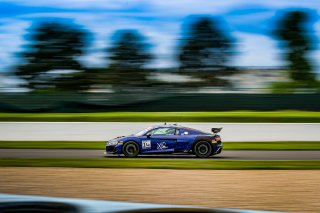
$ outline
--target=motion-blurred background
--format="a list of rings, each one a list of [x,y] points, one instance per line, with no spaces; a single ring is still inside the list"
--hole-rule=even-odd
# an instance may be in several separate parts
[[[170,1],[143,0],[123,1],[85,1],[61,0],[47,1],[2,0],[0,4],[0,44],[1,48],[0,63],[0,112],[81,112],[104,111],[206,111],[229,110],[273,110],[290,109],[319,111],[319,92],[320,57],[319,41],[320,29],[318,1],[272,1],[262,2],[238,0],[219,2],[206,0]]]
[[[99,199],[117,201],[190,205],[218,208],[233,208],[299,212],[320,212],[319,198],[320,194],[320,82],[320,8],[319,0],[270,0],[266,1],[246,0],[90,0],[0,0],[0,193]],[[107,140],[117,136],[132,134],[153,125],[166,122],[180,124],[207,132],[213,127],[223,127],[221,134],[224,147],[221,154],[207,159],[198,159],[191,155],[140,156],[136,159],[127,159],[122,156],[103,156]]]

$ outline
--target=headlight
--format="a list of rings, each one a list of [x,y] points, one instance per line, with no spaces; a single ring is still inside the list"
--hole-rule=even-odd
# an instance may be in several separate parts
[[[117,145],[118,142],[116,141],[109,141],[108,140],[107,145],[112,145],[110,146]]]

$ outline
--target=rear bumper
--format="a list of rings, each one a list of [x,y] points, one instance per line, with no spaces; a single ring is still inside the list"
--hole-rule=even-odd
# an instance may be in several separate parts
[[[214,155],[219,154],[220,154],[223,148],[223,145],[221,144],[217,144],[214,149]]]

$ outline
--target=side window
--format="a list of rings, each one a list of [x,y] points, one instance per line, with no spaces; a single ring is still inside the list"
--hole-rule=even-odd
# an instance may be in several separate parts
[[[180,134],[180,130],[178,129],[175,130],[175,135],[179,135]]]
[[[175,135],[176,129],[174,128],[160,128],[156,129],[152,131],[151,130],[151,135]]]

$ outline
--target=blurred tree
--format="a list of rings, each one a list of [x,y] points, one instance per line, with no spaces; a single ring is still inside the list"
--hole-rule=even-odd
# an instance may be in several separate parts
[[[122,87],[131,86],[142,86],[148,84],[146,77],[149,69],[146,69],[146,64],[150,62],[152,58],[151,52],[148,52],[149,46],[145,41],[145,39],[138,31],[134,30],[119,30],[113,35],[114,42],[108,50],[110,64],[108,69],[107,78],[110,83],[115,86],[124,86]]]
[[[200,17],[195,20],[191,25],[187,31],[185,38],[182,39],[182,45],[180,49],[179,57],[180,65],[180,71],[184,73],[194,73],[199,76],[205,77],[206,79],[211,78],[211,80],[214,80],[218,74],[222,74],[218,71],[227,70],[227,65],[229,58],[232,54],[233,44],[231,39],[226,35],[224,33],[222,29],[219,29],[218,22],[210,17]]]
[[[47,90],[74,91],[85,90],[89,86],[86,80],[87,74],[85,70],[76,58],[84,53],[85,39],[86,33],[82,30],[69,25],[53,22],[44,22],[34,29],[29,30],[28,38],[31,42],[24,51],[20,54],[24,62],[16,68],[16,74],[26,81],[26,87],[32,90]]]
[[[285,49],[285,57],[288,63],[289,74],[291,79],[298,83],[301,83],[306,86],[311,83],[315,83],[315,74],[312,72],[313,68],[310,61],[307,56],[309,51],[313,49],[311,38],[307,35],[311,30],[306,28],[307,24],[309,20],[308,13],[301,11],[290,11],[285,14],[282,19],[278,21],[276,29],[273,33],[278,38],[283,42]]]

